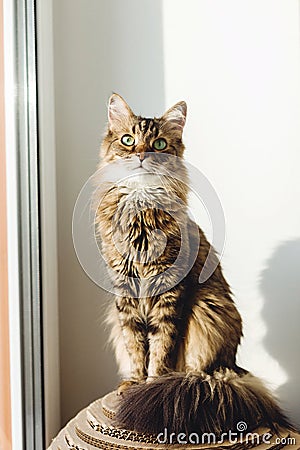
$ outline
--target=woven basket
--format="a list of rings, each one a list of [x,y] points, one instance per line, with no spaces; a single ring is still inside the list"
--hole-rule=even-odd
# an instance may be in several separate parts
[[[95,401],[91,405],[84,409],[73,419],[68,424],[58,435],[52,442],[48,450],[93,450],[97,449],[110,450],[140,450],[145,449],[149,450],[186,449],[195,450],[206,449],[241,450],[253,448],[275,450],[283,448],[287,449],[300,450],[300,435],[284,430],[281,431],[280,436],[275,435],[268,429],[257,429],[254,439],[246,438],[242,439],[239,437],[236,443],[226,441],[222,443],[208,444],[207,440],[202,444],[188,444],[168,443],[162,444],[158,443],[156,436],[151,436],[132,432],[115,428],[111,425],[118,399],[114,391],[101,399]],[[268,436],[268,443],[263,442]]]

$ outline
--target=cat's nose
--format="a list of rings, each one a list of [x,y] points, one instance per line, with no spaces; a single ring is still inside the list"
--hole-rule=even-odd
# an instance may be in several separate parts
[[[142,163],[145,158],[145,152],[139,152],[141,153],[136,153],[136,155],[139,159],[141,163]]]

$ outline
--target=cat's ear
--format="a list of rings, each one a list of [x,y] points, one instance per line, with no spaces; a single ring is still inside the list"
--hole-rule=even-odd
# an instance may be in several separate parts
[[[173,126],[171,127],[174,128],[182,132],[184,126],[186,121],[187,107],[186,103],[183,101],[176,103],[174,106],[167,110],[167,111],[163,116],[162,118]]]
[[[134,115],[130,108],[126,102],[121,96],[117,94],[113,94],[110,98],[108,104],[108,119],[110,128],[118,127],[128,120],[128,119]]]

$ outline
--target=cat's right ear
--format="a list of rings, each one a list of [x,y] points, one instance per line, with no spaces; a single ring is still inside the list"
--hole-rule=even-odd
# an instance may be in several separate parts
[[[108,104],[108,118],[109,126],[111,129],[120,127],[124,122],[129,121],[127,120],[134,115],[130,108],[126,102],[121,96],[117,94],[113,94],[110,98]]]

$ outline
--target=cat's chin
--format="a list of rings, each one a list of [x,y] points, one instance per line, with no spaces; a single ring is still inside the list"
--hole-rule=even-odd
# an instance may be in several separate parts
[[[142,167],[138,167],[131,172],[130,176],[126,177],[125,179],[121,180],[120,184],[129,188],[136,189],[144,189],[148,187],[157,187],[163,185],[162,181],[162,177],[158,175],[148,171]]]

